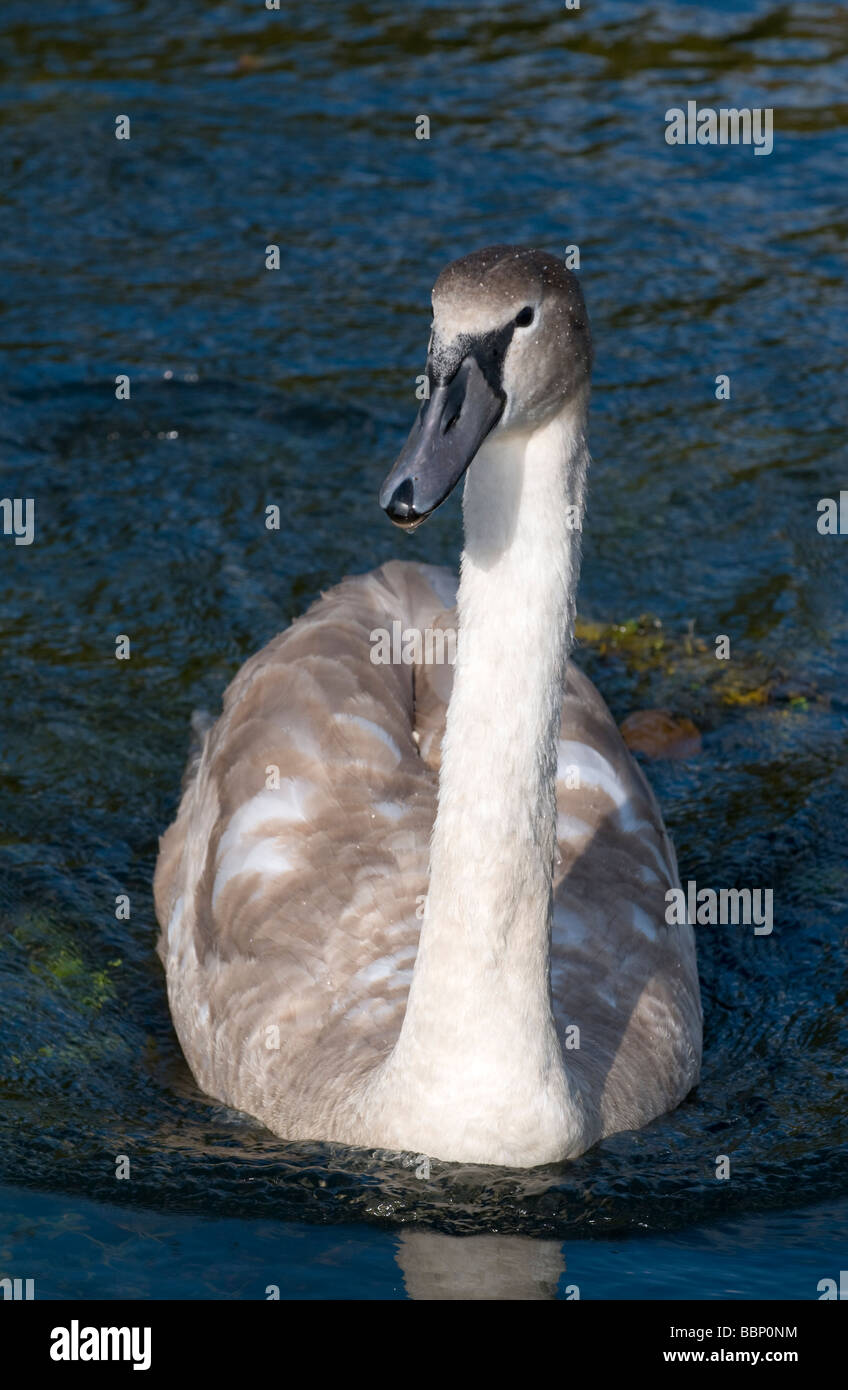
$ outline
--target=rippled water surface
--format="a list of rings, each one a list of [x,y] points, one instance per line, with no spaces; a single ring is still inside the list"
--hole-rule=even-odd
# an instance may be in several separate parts
[[[571,14],[558,3],[312,3],[272,14],[248,0],[197,6],[184,0],[80,0],[44,7],[7,0],[0,15],[0,495],[37,498],[36,543],[0,545],[4,714],[0,769],[2,1055],[0,1059],[0,1273],[41,1270],[41,1292],[261,1296],[276,1267],[283,1295],[425,1296],[444,1270],[447,1290],[563,1296],[575,1262],[593,1295],[812,1296],[848,1236],[846,1057],[848,538],[816,533],[816,502],[845,486],[847,8],[843,5],[591,3]],[[572,1165],[523,1173],[436,1164],[427,1183],[401,1161],[320,1145],[287,1145],[197,1093],[170,1026],[149,889],[159,836],[174,812],[193,708],[214,707],[236,667],[334,580],[398,554],[454,564],[461,534],[456,500],[410,539],[391,530],[374,494],[411,420],[427,340],[429,287],[445,261],[493,240],[577,246],[597,347],[591,438],[594,460],[581,595],[583,662],[618,716],[664,706],[698,724],[702,753],[649,764],[687,880],[774,889],[774,933],[703,927],[698,938],[707,1030],[702,1085],[678,1111],[638,1133],[615,1136]],[[775,152],[666,146],[664,111],[687,102],[774,108]],[[731,635],[733,658],[725,671],[712,654],[715,633]],[[116,634],[132,635],[132,661],[114,661]],[[115,401],[115,374],[131,375],[132,400]],[[132,1180],[115,1182],[115,1155],[131,1156]],[[162,1246],[182,1257],[184,1278],[164,1269]],[[715,1181],[716,1154],[731,1155],[731,1181]],[[715,401],[716,374],[731,375],[731,400]],[[269,503],[282,507],[280,532],[263,527]],[[131,116],[131,141],[113,138],[119,113]],[[264,269],[267,244],[280,245],[281,270]],[[419,113],[431,117],[430,141],[413,138]],[[255,1253],[235,1278],[233,1244]],[[114,917],[120,893],[131,896],[130,922]]]

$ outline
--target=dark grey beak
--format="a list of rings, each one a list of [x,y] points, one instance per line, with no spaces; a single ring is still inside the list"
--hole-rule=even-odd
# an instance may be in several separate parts
[[[468,354],[449,381],[431,386],[430,399],[424,402],[407,441],[381,489],[380,504],[394,523],[405,529],[413,529],[430,515],[446,498],[463,476],[485,438],[500,418],[505,402],[504,395],[491,386],[474,356]]]

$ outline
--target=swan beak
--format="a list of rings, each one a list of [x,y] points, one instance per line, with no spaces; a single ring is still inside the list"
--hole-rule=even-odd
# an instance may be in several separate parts
[[[473,355],[467,355],[450,380],[432,386],[430,398],[424,401],[411,433],[380,491],[380,504],[394,524],[411,531],[428,517],[447,497],[463,476],[483,441],[500,418],[505,403],[503,394],[493,389]]]

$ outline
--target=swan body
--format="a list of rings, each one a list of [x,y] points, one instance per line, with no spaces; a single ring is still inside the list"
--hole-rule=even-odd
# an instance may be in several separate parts
[[[679,1103],[699,1077],[701,1016],[693,928],[665,922],[666,892],[679,884],[674,854],[653,795],[596,689],[570,660],[588,451],[585,438],[591,347],[578,282],[555,258],[524,248],[495,247],[454,262],[437,281],[428,369],[432,392],[380,496],[389,516],[401,526],[417,526],[464,475],[465,542],[460,579],[435,566],[391,561],[370,574],[347,578],[240,669],[189,771],[177,819],[162,840],[154,887],[172,1016],[187,1061],[203,1091],[254,1116],[279,1136],[423,1153],[439,1159],[525,1167],[575,1157],[604,1135],[641,1126]],[[375,633],[458,630],[456,665],[439,660],[441,644],[419,642],[412,661],[375,662]]]

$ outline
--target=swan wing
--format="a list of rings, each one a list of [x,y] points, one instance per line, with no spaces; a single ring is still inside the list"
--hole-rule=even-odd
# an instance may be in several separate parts
[[[605,702],[583,672],[569,663],[558,752],[557,804],[559,861],[555,871],[551,971],[553,1005],[569,1072],[580,1088],[602,1134],[642,1125],[683,1098],[697,1080],[701,1047],[701,1011],[693,927],[666,923],[667,892],[680,886],[675,854],[651,788],[623,741]]]
[[[204,1091],[258,1116],[277,1132],[294,1138],[332,1130],[334,1111],[392,1048],[403,1020],[423,911],[441,744],[452,681],[449,640],[454,629],[455,576],[437,567],[392,561],[372,573],[346,579],[244,665],[226,692],[222,711],[190,763],[178,816],[162,840],[154,887],[172,1014],[185,1055]],[[701,1021],[692,929],[664,926],[665,891],[678,883],[675,858],[655,800],[593,684],[569,662],[562,712],[557,785],[558,839],[551,965],[554,1008],[569,1066],[584,1094],[620,1127],[621,1106],[634,1105],[633,1124],[668,1107],[668,1089],[689,1090]],[[422,652],[405,644],[404,633],[444,633]],[[374,661],[375,634],[387,635],[390,660]]]
[[[438,753],[451,674],[403,661],[373,661],[381,632],[393,639],[410,629],[424,631],[453,606],[456,578],[438,567],[392,562],[369,574],[346,579],[243,666],[225,694],[222,711],[190,766],[177,818],[162,840],[154,887],[172,1013],[183,1050],[203,1089],[220,1099],[249,1110],[282,1134],[309,1134],[332,1119],[320,1108],[364,1076],[393,1045],[402,1021],[416,950],[427,877],[429,837],[435,813]]]

